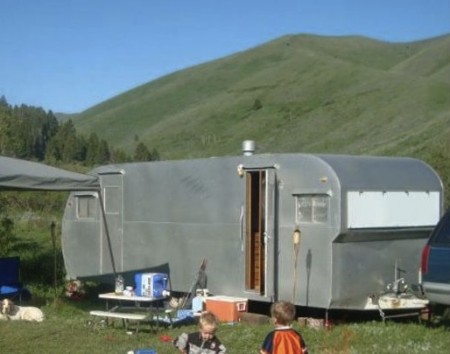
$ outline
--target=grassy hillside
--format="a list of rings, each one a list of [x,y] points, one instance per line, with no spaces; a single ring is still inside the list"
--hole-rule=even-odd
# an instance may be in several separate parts
[[[132,153],[138,141],[142,141],[150,148],[156,148],[163,159],[172,159],[239,154],[242,140],[251,139],[257,141],[257,152],[306,152],[399,155],[424,157],[431,148],[450,140],[450,35],[412,43],[393,44],[360,37],[324,37],[308,35],[293,35],[281,38],[249,50],[174,73],[131,90],[82,112],[74,121],[79,132],[86,135],[94,131],[113,145]]]

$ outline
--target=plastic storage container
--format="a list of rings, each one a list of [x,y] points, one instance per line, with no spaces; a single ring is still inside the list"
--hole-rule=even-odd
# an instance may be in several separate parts
[[[142,296],[154,298],[162,298],[167,290],[168,284],[168,275],[164,273],[139,273],[135,275],[135,281],[136,285],[135,292],[137,296]]]
[[[134,354],[157,354],[157,351],[154,349],[139,349],[134,351]]]

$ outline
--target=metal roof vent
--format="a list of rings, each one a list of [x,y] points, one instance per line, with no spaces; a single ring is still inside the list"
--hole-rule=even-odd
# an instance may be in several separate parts
[[[246,156],[252,156],[255,151],[255,142],[252,140],[245,140],[244,142],[243,140],[242,147],[243,155]]]

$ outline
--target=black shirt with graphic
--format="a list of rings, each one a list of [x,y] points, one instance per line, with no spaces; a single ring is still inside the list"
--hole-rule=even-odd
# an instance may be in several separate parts
[[[198,332],[188,334],[184,333],[182,334],[174,340],[174,345],[178,348],[185,351],[189,354],[226,354],[226,348],[220,341],[217,337],[213,337],[212,339],[204,341],[201,336],[202,335]]]

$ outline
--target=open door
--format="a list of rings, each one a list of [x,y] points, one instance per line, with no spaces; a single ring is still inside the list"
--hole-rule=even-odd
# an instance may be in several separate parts
[[[258,169],[246,171],[245,175],[246,181],[246,208],[245,213],[246,223],[245,234],[246,256],[245,283],[246,291],[252,291],[264,297],[274,297],[274,241],[275,233],[274,235],[275,172],[273,169]]]

